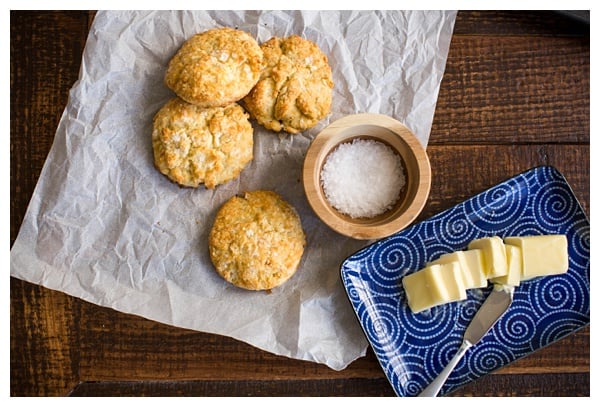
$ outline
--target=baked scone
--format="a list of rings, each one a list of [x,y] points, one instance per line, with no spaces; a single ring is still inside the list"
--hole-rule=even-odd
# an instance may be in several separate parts
[[[173,181],[183,186],[196,187],[203,183],[207,189],[212,189],[237,177],[253,157],[253,128],[248,119],[248,115],[240,105],[233,103],[225,107],[204,108],[190,104],[176,97],[170,100],[156,113],[153,123],[152,141],[155,165],[160,171]]]
[[[278,132],[283,131],[294,134],[312,127],[330,112],[333,85],[332,74],[326,55],[312,42],[295,35],[285,38],[274,37],[261,45],[266,66],[257,84],[248,95],[244,98],[242,103],[257,122],[267,128]]]
[[[210,30],[194,35],[185,42],[170,61],[165,76],[165,84],[181,98],[190,103],[205,107],[225,106],[230,103],[238,101],[246,96],[259,79],[263,66],[263,53],[256,40],[246,32],[225,27]]]
[[[217,214],[209,235],[209,250],[211,259],[217,272],[227,281],[239,287],[250,290],[267,290],[278,286],[285,282],[296,272],[302,256],[306,242],[300,219],[294,208],[275,192],[260,190],[245,193],[243,197],[235,196],[222,205]]]

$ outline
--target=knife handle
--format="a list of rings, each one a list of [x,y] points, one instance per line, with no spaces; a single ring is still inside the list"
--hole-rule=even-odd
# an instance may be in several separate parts
[[[440,373],[418,396],[421,397],[435,397],[439,392],[446,381],[448,377],[458,363],[462,358],[466,352],[472,345],[469,341],[465,339],[462,343],[460,347],[454,357],[450,360],[448,364]]]

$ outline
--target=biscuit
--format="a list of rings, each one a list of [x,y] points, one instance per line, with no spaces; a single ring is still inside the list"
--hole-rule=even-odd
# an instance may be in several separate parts
[[[259,78],[263,67],[263,53],[255,39],[246,32],[229,28],[219,28],[206,31],[195,35],[185,42],[170,61],[165,76],[165,84],[181,98],[190,103],[205,107],[225,106],[230,103],[238,101],[248,94]]]
[[[209,253],[216,270],[225,280],[239,287],[250,290],[266,290],[279,286],[289,279],[296,271],[300,262],[306,242],[300,219],[294,208],[273,191],[254,191],[245,193],[243,197],[235,196],[222,205],[217,214],[209,235]]]
[[[203,108],[188,103],[178,98],[172,98],[156,114],[153,122],[152,143],[156,168],[173,181],[183,186],[197,187],[202,183],[209,189],[214,189],[216,185],[222,184],[236,178],[247,164],[253,159],[253,129],[248,119],[248,115],[240,105],[233,103],[225,107]]]
[[[278,132],[283,131],[294,134],[314,126],[330,112],[333,85],[332,74],[326,55],[312,42],[295,35],[283,39],[275,37],[261,45],[266,66],[257,84],[247,96],[243,99],[242,103],[253,118],[264,127]]]

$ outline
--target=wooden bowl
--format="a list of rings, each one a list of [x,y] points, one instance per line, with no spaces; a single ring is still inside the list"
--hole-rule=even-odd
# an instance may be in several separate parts
[[[303,182],[306,195],[310,205],[319,218],[336,232],[353,238],[366,240],[386,237],[401,230],[413,222],[424,206],[429,194],[431,182],[431,173],[429,160],[423,145],[408,128],[398,121],[385,115],[365,113],[347,116],[332,123],[316,136],[307,151],[303,167]],[[330,204],[325,196],[321,181],[321,171],[329,153],[342,143],[349,142],[356,138],[371,139],[385,143],[393,149],[401,158],[406,182],[395,205],[385,213],[369,218],[353,218],[338,211]]]

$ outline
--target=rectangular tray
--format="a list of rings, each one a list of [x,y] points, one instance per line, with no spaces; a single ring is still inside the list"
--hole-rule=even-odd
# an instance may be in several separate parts
[[[412,313],[408,307],[401,280],[404,275],[416,271],[442,254],[465,249],[471,240],[488,236],[509,236],[555,234],[566,234],[569,246],[569,269],[566,274],[540,278],[525,282],[516,288],[512,305],[494,327],[473,347],[468,351],[453,371],[439,394],[444,394],[508,364],[572,333],[590,323],[590,223],[566,180],[555,168],[546,166],[532,169],[505,181],[443,212],[367,247],[347,258],[341,266],[341,277],[349,299],[364,331],[390,383],[398,396],[417,396],[442,370],[460,347],[465,329],[492,288],[470,289],[466,300],[438,306],[419,313]]]

